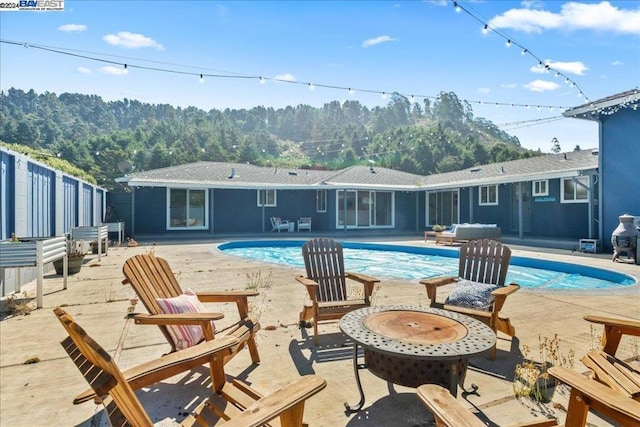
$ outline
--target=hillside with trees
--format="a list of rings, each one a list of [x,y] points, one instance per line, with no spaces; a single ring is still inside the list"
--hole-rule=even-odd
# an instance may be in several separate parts
[[[0,93],[0,142],[28,147],[32,156],[44,161],[60,158],[93,176],[100,185],[112,191],[123,190],[113,179],[131,170],[139,171],[199,161],[247,162],[258,165],[277,165],[283,167],[335,169],[365,163],[426,175],[456,170],[480,164],[511,160],[541,154],[521,148],[519,140],[501,130],[489,120],[474,117],[471,106],[452,92],[441,92],[437,100],[412,103],[404,96],[393,94],[386,106],[369,109],[357,101],[329,102],[320,109],[303,104],[277,109],[259,106],[249,109],[204,110],[194,107],[181,108],[165,104],[150,104],[128,99],[105,102],[97,95],[38,93],[12,89]]]

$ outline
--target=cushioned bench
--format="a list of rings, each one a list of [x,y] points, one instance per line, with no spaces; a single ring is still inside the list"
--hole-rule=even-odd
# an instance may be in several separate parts
[[[471,240],[487,238],[497,240],[501,240],[501,228],[496,226],[495,224],[453,224],[451,229],[443,232],[436,235],[436,244],[445,243],[451,245],[455,242],[465,243]]]

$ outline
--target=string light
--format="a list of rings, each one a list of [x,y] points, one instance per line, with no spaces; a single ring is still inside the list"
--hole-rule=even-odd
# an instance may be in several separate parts
[[[204,78],[202,74],[200,74],[199,81],[200,83],[204,83]]]
[[[524,55],[529,55],[539,62],[540,66],[545,66],[546,71],[550,71],[552,70],[563,76],[572,83],[571,87],[575,87],[578,91],[581,97],[583,97],[588,101],[589,99],[579,86],[568,77],[559,71],[554,69],[548,64],[547,64],[539,57],[535,55],[529,50],[498,29],[491,27],[485,22],[469,10],[471,7],[463,7],[456,1],[452,2],[457,13],[463,11],[471,17],[483,25],[483,30],[490,30],[504,39],[507,47],[510,47],[512,44],[517,46],[522,49],[521,54]]]

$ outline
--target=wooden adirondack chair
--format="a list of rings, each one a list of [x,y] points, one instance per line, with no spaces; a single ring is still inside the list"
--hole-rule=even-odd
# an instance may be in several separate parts
[[[326,387],[326,381],[317,375],[307,375],[292,383],[265,397],[240,381],[225,382],[220,391],[201,404],[182,422],[183,426],[221,425],[230,426],[261,426],[278,417],[282,426],[301,426],[305,401]],[[143,427],[153,425],[151,419],[141,404],[130,384],[107,352],[97,343],[63,309],[57,308],[53,310],[69,336],[60,343],[91,386],[99,400],[104,406],[111,425]],[[230,336],[217,339],[213,342],[217,347],[216,359],[222,360],[221,353],[235,344],[238,340]],[[223,363],[218,363],[222,378],[224,378]]]
[[[125,278],[122,283],[131,285],[149,314],[131,314],[136,324],[150,324],[157,325],[171,346],[171,352],[176,351],[176,343],[167,328],[168,325],[202,325],[205,340],[214,340],[214,332],[211,326],[211,320],[221,320],[224,316],[220,313],[194,313],[164,314],[156,300],[175,297],[184,294],[168,263],[165,259],[148,254],[141,254],[129,258],[122,267]],[[234,356],[247,344],[253,363],[259,363],[260,359],[254,336],[261,327],[256,319],[249,315],[248,297],[257,296],[260,292],[252,291],[221,291],[219,292],[205,292],[197,293],[198,299],[203,302],[236,302],[239,314],[239,320],[232,324],[222,327],[216,323],[215,337],[230,336],[237,338],[237,344],[230,348],[225,357],[225,363]]]
[[[565,426],[577,427],[586,425],[588,412],[591,410],[604,416],[622,426],[635,426],[640,425],[640,403],[624,396],[599,383],[588,378],[572,370],[561,367],[551,367],[549,373],[571,388]],[[437,427],[482,427],[486,424],[470,412],[443,387],[433,384],[425,384],[417,388],[417,394],[420,399],[434,415]],[[531,423],[524,426],[558,426],[557,420],[550,419]]]
[[[495,331],[500,331],[510,336],[515,336],[515,329],[511,324],[509,319],[500,315],[500,311],[503,307],[507,296],[519,290],[519,285],[513,283],[505,286],[505,281],[512,251],[498,241],[486,239],[472,240],[460,247],[458,276],[439,277],[420,280],[420,283],[425,285],[431,307],[441,308],[466,314],[484,322]],[[438,287],[458,282],[462,279],[477,283],[497,285],[497,289],[491,292],[493,300],[488,306],[488,310],[463,307],[436,301]],[[496,346],[492,350],[491,358],[495,360],[496,352]]]
[[[590,322],[604,325],[602,340],[602,351],[593,350],[583,357],[582,361],[592,372],[592,377],[598,381],[630,398],[640,401],[640,370],[614,356],[623,335],[640,336],[640,321],[631,319],[623,319],[588,315],[583,318]]]
[[[313,318],[314,338],[314,344],[317,344],[318,334],[318,321],[341,319],[344,314],[356,309],[369,306],[374,286],[380,280],[363,274],[345,272],[342,245],[337,241],[326,238],[318,238],[307,241],[302,247],[302,254],[305,262],[306,276],[300,275],[296,276],[296,280],[305,286],[311,301],[311,305],[305,304],[300,315],[300,323],[302,327]],[[364,287],[362,297],[349,299],[346,278],[362,283]]]

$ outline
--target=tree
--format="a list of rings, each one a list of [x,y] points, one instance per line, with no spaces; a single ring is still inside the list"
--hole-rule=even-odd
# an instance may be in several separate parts
[[[551,151],[555,154],[557,154],[561,152],[561,149],[559,141],[556,137],[553,137],[552,141],[551,139],[552,146]]]
[[[581,151],[581,149],[580,145],[576,145],[574,148],[573,152],[574,150],[574,152]]]

